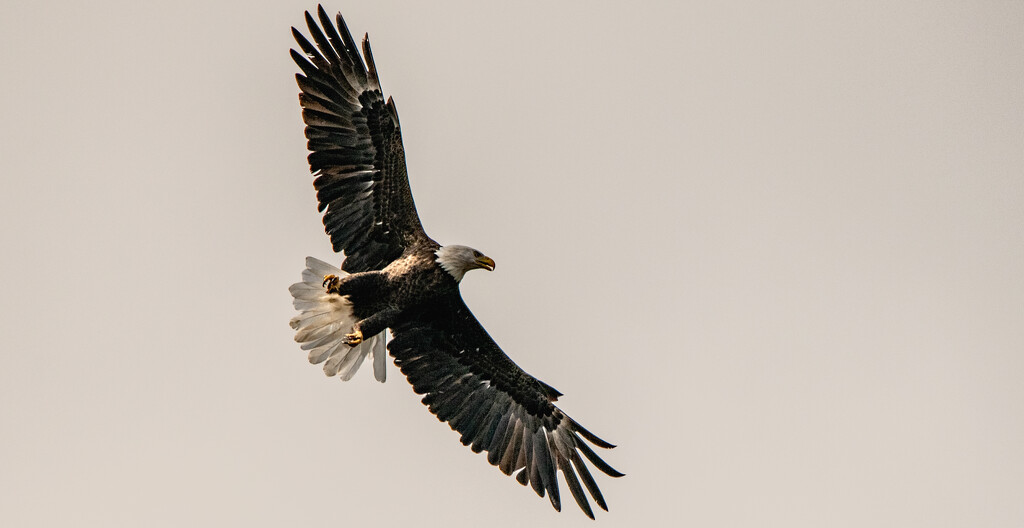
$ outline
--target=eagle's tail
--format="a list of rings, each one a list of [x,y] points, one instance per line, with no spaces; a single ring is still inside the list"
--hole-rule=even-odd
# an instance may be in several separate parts
[[[373,355],[374,377],[384,383],[387,354],[385,348],[385,332],[366,338],[357,346],[351,347],[344,342],[345,334],[350,332],[357,321],[352,312],[352,306],[347,297],[327,292],[323,285],[324,277],[331,274],[341,277],[347,274],[338,268],[312,257],[306,257],[306,268],[302,273],[302,282],[293,284],[289,289],[294,299],[292,304],[301,313],[291,319],[290,326],[297,331],[295,341],[301,343],[302,350],[309,350],[309,363],[318,364],[325,361],[324,372],[329,376],[339,375],[342,380],[350,380],[368,355]]]

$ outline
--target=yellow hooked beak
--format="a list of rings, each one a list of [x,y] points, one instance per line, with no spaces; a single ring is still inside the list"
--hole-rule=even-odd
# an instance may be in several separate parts
[[[477,267],[485,269],[489,271],[493,271],[495,267],[495,262],[490,258],[486,256],[481,256],[476,258],[475,262]]]

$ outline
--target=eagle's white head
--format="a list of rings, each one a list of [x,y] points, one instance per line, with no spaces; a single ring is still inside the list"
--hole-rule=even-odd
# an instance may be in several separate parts
[[[484,255],[479,251],[469,247],[460,245],[449,245],[439,248],[435,253],[437,257],[436,262],[446,271],[452,275],[457,282],[460,282],[467,271],[474,269],[486,269],[492,272],[496,264],[492,259]]]

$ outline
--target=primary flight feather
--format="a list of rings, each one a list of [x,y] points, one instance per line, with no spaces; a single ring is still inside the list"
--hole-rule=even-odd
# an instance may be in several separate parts
[[[591,518],[595,517],[583,488],[603,510],[608,507],[586,463],[615,478],[622,475],[600,458],[587,443],[603,448],[615,447],[586,430],[552,403],[562,394],[519,368],[497,345],[465,305],[458,288],[465,273],[474,269],[494,270],[494,261],[473,248],[459,245],[440,246],[423,231],[410,190],[397,111],[390,97],[385,102],[367,37],[363,39],[361,55],[340,13],[334,24],[321,6],[315,19],[308,11],[305,18],[311,40],[292,27],[300,51],[290,51],[302,73],[296,75],[318,205],[334,250],[346,255],[340,269],[309,256],[301,281],[290,287],[299,315],[290,320],[297,339],[313,364],[324,363],[325,374],[350,380],[367,356],[372,357],[374,376],[385,381],[385,329],[393,335],[386,348],[429,410],[461,435],[461,442],[476,452],[486,452],[488,462],[548,499],[560,511],[559,471],[578,505]]]

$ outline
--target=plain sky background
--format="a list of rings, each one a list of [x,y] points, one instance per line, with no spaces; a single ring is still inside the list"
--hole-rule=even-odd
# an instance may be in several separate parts
[[[414,194],[426,229],[438,242],[472,244],[498,261],[495,273],[472,272],[462,284],[467,302],[498,342],[526,370],[564,392],[561,408],[619,448],[602,454],[627,477],[598,479],[611,508],[592,524],[565,494],[562,514],[458,443],[458,435],[430,415],[392,364],[383,386],[365,369],[349,384],[324,377],[292,340],[289,285],[298,279],[306,254],[337,261],[321,228],[305,156],[289,29],[313,2],[5,2],[0,11],[0,206],[3,290],[0,313],[0,525],[13,527],[382,526],[1021,527],[1024,519],[1024,3],[1016,1],[929,2],[531,2],[521,3],[335,2],[357,36],[369,30],[382,82],[401,114]]]

